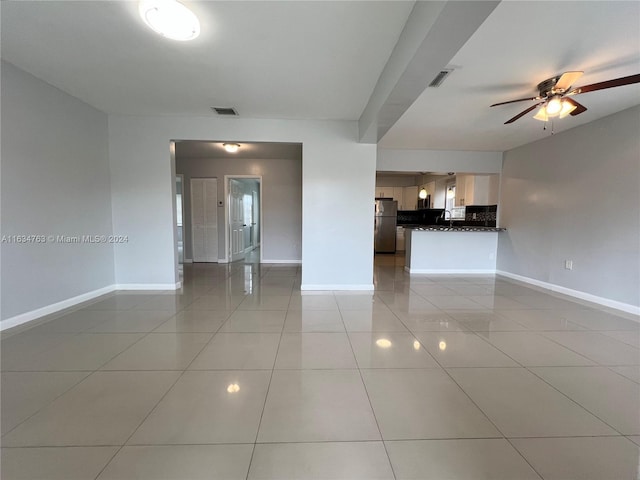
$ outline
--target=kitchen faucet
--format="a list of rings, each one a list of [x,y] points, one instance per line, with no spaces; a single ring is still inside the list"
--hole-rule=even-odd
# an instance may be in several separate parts
[[[453,226],[453,219],[451,211],[444,209],[441,216],[444,219],[442,220],[446,220],[446,213],[448,212],[450,217],[449,220],[449,228],[452,228]]]

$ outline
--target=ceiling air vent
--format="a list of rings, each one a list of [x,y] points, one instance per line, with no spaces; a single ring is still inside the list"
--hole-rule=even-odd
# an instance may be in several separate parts
[[[213,111],[215,111],[218,115],[229,116],[238,116],[238,114],[234,107],[211,107]]]
[[[453,70],[454,69],[445,69],[441,71],[440,71],[427,87],[432,87],[436,88],[440,86]]]

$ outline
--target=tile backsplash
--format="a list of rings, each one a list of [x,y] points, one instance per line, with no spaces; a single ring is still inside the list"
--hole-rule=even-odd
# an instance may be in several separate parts
[[[469,225],[477,225],[495,227],[497,220],[497,205],[472,205],[466,207],[465,216],[465,223]]]

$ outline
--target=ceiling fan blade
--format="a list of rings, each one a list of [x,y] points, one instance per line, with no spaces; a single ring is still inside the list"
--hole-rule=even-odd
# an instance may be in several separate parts
[[[538,96],[535,97],[525,98],[514,100],[503,102],[498,103],[490,105],[490,107],[492,107],[502,105],[519,102],[524,101],[540,100],[542,98]]]
[[[514,122],[520,118],[533,110],[544,103],[545,102],[541,102],[539,103],[534,105],[523,111],[517,115],[513,117],[504,123],[505,124],[509,124]]]
[[[640,83],[640,74],[637,74],[628,76],[601,82],[588,85],[577,88],[568,93],[570,95],[580,94],[583,93],[622,86],[631,84]]]
[[[575,116],[580,114],[587,110],[588,109],[581,104],[574,100],[570,98],[565,97],[564,100],[565,101],[571,104],[576,107],[570,114],[571,116]]]
[[[576,80],[582,76],[584,72],[582,71],[572,71],[563,73],[559,79],[554,87],[554,90],[560,90],[565,91],[569,89],[573,84]]]

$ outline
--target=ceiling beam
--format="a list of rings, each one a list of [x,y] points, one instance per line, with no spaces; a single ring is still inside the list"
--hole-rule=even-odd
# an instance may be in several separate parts
[[[381,74],[370,98],[359,120],[359,139],[361,143],[377,143],[422,93],[435,76],[443,69],[501,1],[465,1],[453,0],[437,2],[417,0],[395,47]]]

